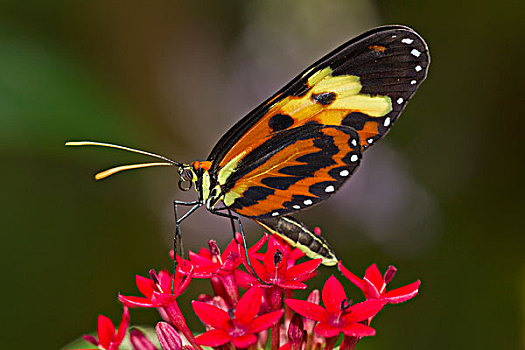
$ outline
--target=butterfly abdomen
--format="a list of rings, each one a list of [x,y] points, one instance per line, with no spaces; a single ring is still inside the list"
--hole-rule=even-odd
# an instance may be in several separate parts
[[[310,258],[314,259],[319,258],[323,258],[322,263],[327,266],[335,266],[339,260],[334,251],[323,237],[319,235],[317,235],[305,225],[293,217],[287,216],[282,216],[280,217],[254,220],[258,223],[270,232],[270,233],[275,234],[282,238],[291,245],[298,248]]]

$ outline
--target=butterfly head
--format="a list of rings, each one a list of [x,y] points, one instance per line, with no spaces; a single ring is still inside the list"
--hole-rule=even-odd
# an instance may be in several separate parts
[[[179,167],[178,172],[180,177],[179,180],[178,184],[179,188],[183,191],[187,191],[191,188],[193,184],[196,184],[198,177],[194,167],[192,164],[181,164]]]

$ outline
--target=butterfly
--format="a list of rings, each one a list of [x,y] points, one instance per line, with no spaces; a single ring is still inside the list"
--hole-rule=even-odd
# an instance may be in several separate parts
[[[320,59],[234,125],[216,144],[206,160],[189,163],[180,163],[156,154],[113,144],[87,141],[68,142],[69,147],[91,145],[117,148],[158,158],[164,161],[118,166],[99,173],[95,177],[101,179],[125,170],[155,166],[177,166],[180,177],[179,188],[186,191],[194,186],[198,194],[198,200],[190,202],[175,201],[177,232],[180,235],[180,223],[193,212],[203,206],[214,214],[226,217],[237,221],[243,234],[240,216],[249,218],[301,250],[310,258],[322,258],[323,264],[330,266],[337,264],[338,258],[324,238],[315,234],[303,223],[287,214],[307,209],[331,197],[353,175],[360,163],[364,152],[387,134],[417,89],[426,78],[430,62],[428,47],[422,37],[411,28],[399,25],[390,25],[372,29],[348,41]],[[190,210],[177,219],[177,205],[191,206]]]

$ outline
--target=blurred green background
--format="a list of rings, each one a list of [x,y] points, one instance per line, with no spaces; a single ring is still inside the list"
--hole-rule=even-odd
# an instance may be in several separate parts
[[[368,153],[358,173],[333,199],[300,216],[310,225],[321,227],[349,268],[359,274],[374,261],[384,270],[391,263],[399,268],[393,287],[421,278],[423,284],[418,298],[404,305],[392,307],[373,321],[378,335],[359,344],[362,349],[511,349],[524,348],[525,282],[523,219],[524,142],[523,136],[525,4],[522,0],[482,1],[343,1],[236,1],[211,2],[167,1],[0,1],[0,98],[2,177],[2,271],[2,349],[58,348],[95,328],[97,315],[102,312],[115,320],[121,316],[116,292],[135,295],[134,274],[146,274],[149,268],[169,267],[168,252],[173,230],[172,199],[192,199],[195,195],[178,192],[176,169],[159,168],[134,171],[95,184],[93,172],[118,164],[146,160],[136,154],[92,148],[65,149],[64,141],[86,139],[112,142],[154,151],[182,162],[205,158],[219,137],[240,118],[327,51],[354,36],[377,25],[396,23],[412,26],[428,41],[432,58],[430,74],[388,137]],[[202,211],[187,221],[183,229],[186,247],[197,249],[212,237],[224,244],[230,237],[229,223]],[[132,312],[133,324],[151,324],[158,318],[153,311]],[[263,232],[256,226],[247,226],[251,242]],[[201,291],[190,289],[183,304]],[[358,295],[347,282],[347,290]],[[324,269],[325,276],[336,270]]]

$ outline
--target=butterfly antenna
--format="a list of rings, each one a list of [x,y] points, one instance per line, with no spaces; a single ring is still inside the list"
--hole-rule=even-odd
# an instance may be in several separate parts
[[[95,175],[95,179],[99,180],[103,179],[120,172],[128,170],[143,168],[147,167],[162,166],[181,166],[182,164],[160,155],[145,151],[123,146],[114,144],[90,141],[73,141],[64,143],[67,146],[95,146],[113,148],[141,154],[160,159],[166,162],[153,162],[136,164],[124,165],[111,168],[100,172]]]

